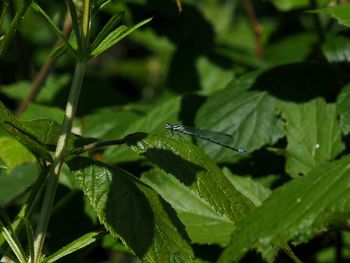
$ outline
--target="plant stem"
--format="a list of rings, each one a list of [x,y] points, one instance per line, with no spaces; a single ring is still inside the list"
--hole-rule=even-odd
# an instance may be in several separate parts
[[[50,216],[51,214],[55,196],[60,172],[64,159],[65,152],[71,130],[79,98],[82,83],[85,71],[86,63],[85,61],[77,61],[72,83],[68,100],[65,111],[65,115],[59,139],[56,148],[45,194],[38,224],[36,231],[36,235],[34,247],[35,253],[35,258],[34,262],[39,262],[42,250]]]
[[[4,37],[1,41],[0,48],[0,57],[4,56],[11,41],[12,40],[15,33],[20,26],[22,21],[24,17],[24,15],[30,5],[32,1],[30,0],[24,0],[21,5],[15,16],[11,22],[9,28]]]

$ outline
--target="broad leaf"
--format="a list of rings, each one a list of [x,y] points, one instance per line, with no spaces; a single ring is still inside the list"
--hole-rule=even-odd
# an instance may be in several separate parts
[[[75,158],[69,162],[69,166],[75,175],[78,183],[81,187],[95,210],[101,222],[106,228],[116,239],[120,238],[137,256],[146,261],[151,262],[192,262],[193,254],[183,230],[183,226],[178,220],[175,214],[167,204],[149,187],[130,174],[118,168],[109,166],[105,164],[85,158]]]
[[[339,154],[344,149],[344,145],[341,139],[341,131],[337,119],[336,108],[334,104],[328,104],[322,99],[316,99],[308,103],[300,104],[281,102],[280,105],[285,122],[285,126],[288,144],[287,147],[287,157],[286,170],[290,175],[294,177],[305,174],[314,167],[323,162],[331,160]]]
[[[110,33],[104,39],[95,49],[91,51],[91,56],[94,57],[104,52],[113,46],[128,35],[140,27],[149,22],[152,18],[150,18],[145,20],[129,28],[126,26],[121,26],[116,29]]]
[[[336,214],[341,214],[345,215],[349,213],[349,207],[339,206],[339,201],[349,198],[350,182],[348,179],[350,175],[350,156],[340,160],[317,166],[307,175],[298,178],[286,184],[272,193],[268,199],[258,208],[253,211],[236,229],[233,233],[231,243],[221,256],[219,262],[231,262],[237,260],[249,249],[259,247],[266,247],[274,243],[277,238],[281,238],[287,241],[293,239],[301,242],[311,237],[319,231],[323,231],[330,221],[332,223],[332,216]],[[345,221],[347,217],[343,217]]]
[[[338,23],[347,27],[350,27],[350,18],[348,14],[349,14],[350,10],[350,4],[341,4],[334,6],[316,10],[314,11],[316,12],[327,15],[337,20]]]
[[[176,211],[179,218],[186,228],[186,230],[192,242],[204,244],[215,243],[222,245],[227,245],[229,241],[235,225],[233,221],[229,219],[223,214],[217,211],[203,198],[195,191],[185,185],[171,175],[159,169],[155,169],[143,174],[141,180],[149,185],[167,201]]]
[[[220,213],[210,206],[207,201],[190,188],[183,184],[173,176],[159,169],[154,169],[143,174],[141,180],[157,191],[176,211],[180,219],[185,226],[187,232],[191,238],[192,242],[205,244],[208,243],[217,243],[221,245],[226,245],[229,241],[235,225],[233,221],[228,220],[226,216]],[[261,205],[262,201],[268,197],[270,191],[264,188],[259,184],[250,179],[232,175],[227,168],[224,172],[234,187],[256,205]]]
[[[261,147],[267,144],[273,144],[283,135],[281,123],[276,116],[275,99],[266,92],[252,91],[247,91],[254,78],[248,75],[248,80],[243,80],[231,83],[223,90],[217,92],[208,98],[208,99],[199,110],[196,119],[196,125],[198,128],[221,132],[232,135],[233,137],[232,146],[244,148],[248,151],[252,151]],[[212,158],[219,161],[232,159],[233,152],[225,148],[217,146],[210,142],[198,140],[199,146]]]
[[[176,140],[167,137],[154,135],[147,135],[142,133],[138,133],[127,137],[128,143],[130,147],[140,154],[144,156],[170,175],[178,179],[184,185],[189,188],[189,191],[199,196],[201,200],[207,203],[210,208],[226,217],[226,219],[236,224],[254,207],[252,203],[237,191],[223,174],[219,167],[197,147],[191,144]]]

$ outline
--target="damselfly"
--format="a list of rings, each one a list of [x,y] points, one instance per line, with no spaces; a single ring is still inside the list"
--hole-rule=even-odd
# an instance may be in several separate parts
[[[232,141],[232,136],[228,134],[221,133],[210,131],[199,129],[193,128],[178,124],[172,125],[174,124],[166,123],[164,128],[168,129],[173,135],[176,132],[178,132],[189,135],[198,137],[202,139],[206,140],[224,147],[243,154],[247,153],[247,151],[241,148],[239,148],[233,147],[227,144],[228,140]]]

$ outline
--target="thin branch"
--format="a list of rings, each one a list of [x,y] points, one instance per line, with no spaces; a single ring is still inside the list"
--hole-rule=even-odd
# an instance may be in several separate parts
[[[16,116],[20,116],[24,111],[27,107],[29,103],[35,99],[39,93],[52,67],[54,63],[54,60],[50,57],[49,57],[46,62],[41,68],[39,72],[36,76],[32,83],[31,89],[27,96],[26,97],[21,103],[16,113]],[[72,22],[68,11],[65,19],[63,31],[63,36],[68,37],[72,30]],[[55,47],[58,47],[62,42],[62,41],[58,39],[55,44]]]
[[[127,141],[124,137],[123,139],[115,140],[109,140],[98,142],[93,143],[85,145],[68,153],[67,156],[70,155],[78,155],[85,152],[90,151],[96,150],[107,146],[116,145],[120,145],[126,143]]]
[[[264,56],[264,52],[261,40],[262,28],[258,22],[254,8],[250,0],[244,0],[243,3],[244,7],[250,23],[254,36],[255,40],[256,50],[256,54],[259,59],[262,59]]]

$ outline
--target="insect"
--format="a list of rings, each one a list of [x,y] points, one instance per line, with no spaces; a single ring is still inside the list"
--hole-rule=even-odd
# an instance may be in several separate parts
[[[228,140],[232,140],[232,136],[228,134],[216,132],[188,127],[183,125],[166,123],[165,128],[171,132],[173,134],[176,132],[198,137],[202,139],[206,140],[224,147],[242,154],[244,154],[248,153],[245,149],[237,147],[233,147],[223,142],[227,142]]]

